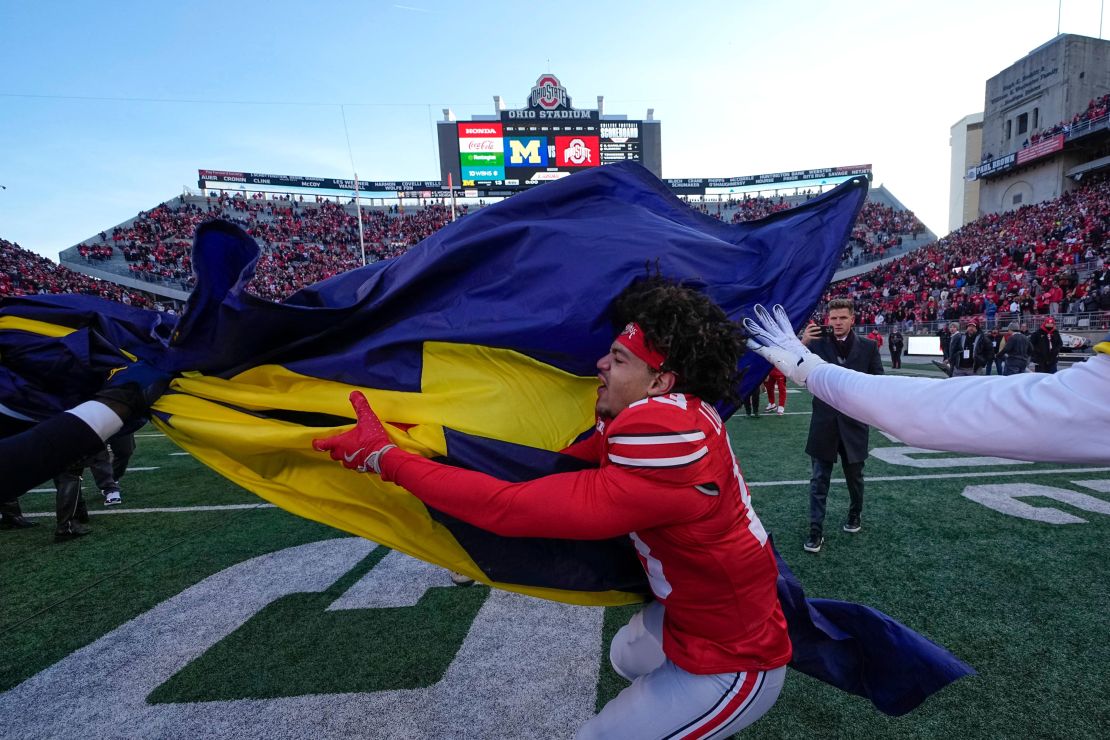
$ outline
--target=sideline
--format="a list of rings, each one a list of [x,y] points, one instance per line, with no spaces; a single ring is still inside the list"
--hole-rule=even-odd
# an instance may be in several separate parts
[[[248,509],[268,509],[277,508],[274,504],[264,503],[257,504],[219,505],[206,505],[187,507],[170,507],[125,509],[116,507],[106,510],[91,510],[87,513],[91,516],[127,514],[170,513],[180,513],[241,510]],[[56,513],[52,511],[40,512],[23,513],[24,517],[55,517]]]
[[[1072,468],[1041,470],[1012,470],[977,472],[965,472],[942,474],[924,474],[900,476],[866,476],[866,482],[893,481],[907,481],[993,477],[1005,476],[1066,474],[1108,472],[1110,467],[1081,467]],[[747,487],[770,487],[792,485],[809,485],[809,479],[784,481],[759,481],[755,482],[744,479]],[[845,479],[841,478],[831,479],[832,483],[845,484]]]
[[[875,476],[866,478],[870,482],[935,480],[981,478],[1011,476],[1055,475],[1110,472],[1110,467],[1080,467],[1040,470],[1015,470],[966,472],[896,476]],[[89,510],[89,516],[136,514],[181,513],[279,508],[273,504],[267,503],[252,504],[211,505],[147,508],[114,508],[106,510]],[[755,481],[744,480],[748,488],[761,487],[795,486],[808,485],[810,480],[797,480]],[[27,517],[55,517],[55,511],[23,513]],[[833,478],[830,483],[845,484],[845,478]]]

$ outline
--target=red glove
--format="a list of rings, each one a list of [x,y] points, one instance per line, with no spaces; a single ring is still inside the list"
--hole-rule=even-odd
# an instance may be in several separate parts
[[[353,391],[349,397],[356,414],[357,422],[353,429],[329,438],[313,440],[313,448],[318,451],[329,451],[332,459],[340,462],[347,468],[363,472],[371,470],[380,475],[380,459],[385,452],[396,447],[390,440],[383,426],[361,391]]]

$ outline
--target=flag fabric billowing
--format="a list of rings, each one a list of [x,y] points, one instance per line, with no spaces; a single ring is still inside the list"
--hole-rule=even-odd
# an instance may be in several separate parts
[[[506,589],[579,604],[607,605],[637,602],[647,594],[646,580],[627,538],[598,542],[498,537],[430,509],[405,491],[374,477],[351,473],[311,449],[311,439],[333,435],[354,421],[347,397],[355,388],[364,392],[399,447],[516,481],[577,465],[557,452],[592,427],[597,359],[606,352],[615,332],[607,314],[612,299],[649,268],[700,287],[736,320],[757,304],[783,303],[796,327],[809,317],[830,280],[867,190],[866,180],[854,179],[799,207],[742,225],[723,224],[684,205],[645,169],[631,163],[603,166],[517,195],[447,226],[399,258],[369,265],[304,289],[278,305],[245,293],[259,256],[256,243],[239,228],[219,220],[199,227],[192,256],[198,283],[180,319],[78,296],[8,299],[0,307],[0,357],[36,342],[19,367],[0,377],[0,405],[37,419],[71,403],[60,375],[49,377],[31,359],[56,354],[59,374],[70,373],[87,387],[125,352],[179,376],[155,406],[155,423],[182,448],[223,475],[278,506]],[[742,358],[741,394],[751,390],[770,366],[750,352]],[[871,656],[838,654],[848,676],[873,671]],[[871,624],[858,616],[820,624],[866,639],[852,628]],[[804,599],[794,594],[799,616],[813,624]],[[847,681],[848,691],[875,685]],[[923,639],[880,614],[898,629]]]
[[[791,667],[843,690],[867,698],[881,711],[892,716],[900,716],[913,710],[932,694],[958,679],[976,673],[971,667],[931,641],[875,609],[855,603],[824,599],[807,599],[799,581],[776,549],[779,572],[777,591],[787,619],[793,650]]]

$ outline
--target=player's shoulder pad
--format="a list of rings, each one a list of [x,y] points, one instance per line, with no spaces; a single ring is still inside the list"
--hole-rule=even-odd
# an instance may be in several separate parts
[[[624,467],[657,469],[680,468],[693,465],[709,454],[709,438],[717,433],[714,418],[719,424],[719,416],[705,412],[699,399],[681,394],[670,394],[640,401],[631,405],[615,418],[608,429],[606,453],[610,462]]]

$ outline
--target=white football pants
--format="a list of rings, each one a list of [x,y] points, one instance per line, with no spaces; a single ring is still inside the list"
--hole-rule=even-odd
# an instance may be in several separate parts
[[[748,672],[702,675],[686,672],[667,659],[662,650],[662,629],[664,606],[654,601],[635,615],[614,637],[610,650],[610,659],[615,671],[633,682],[578,731],[577,740],[643,740],[649,738],[725,738],[756,721],[774,705],[782,688],[786,670],[785,666],[764,672]]]

